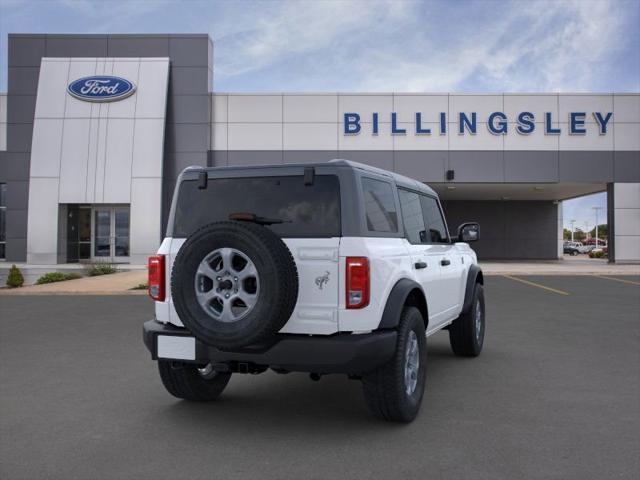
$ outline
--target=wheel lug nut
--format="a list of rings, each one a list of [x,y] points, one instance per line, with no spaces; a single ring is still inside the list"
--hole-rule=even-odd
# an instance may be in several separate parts
[[[219,276],[217,277],[216,278],[217,281],[221,281],[221,277]]]
[[[227,299],[231,296],[228,294],[229,293],[225,294],[225,298]]]
[[[236,281],[237,283],[238,279],[237,277],[236,277],[234,277],[234,281]]]

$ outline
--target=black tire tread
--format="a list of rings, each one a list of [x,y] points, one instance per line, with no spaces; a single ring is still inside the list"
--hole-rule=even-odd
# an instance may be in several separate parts
[[[376,370],[362,376],[362,381],[365,401],[371,413],[375,416],[384,420],[400,422],[408,422],[414,420],[418,410],[408,410],[407,406],[403,404],[402,397],[398,392],[404,392],[404,354],[408,332],[411,328],[412,319],[419,318],[418,334],[424,337],[425,333],[422,315],[416,307],[403,307],[398,328],[398,339],[394,356],[387,364]],[[422,363],[426,358],[421,358]]]
[[[476,344],[474,327],[475,315],[475,311],[478,298],[484,298],[483,286],[479,283],[475,283],[472,304],[468,312],[462,314],[449,326],[449,337],[451,347],[455,355],[466,357],[474,357],[479,355],[482,347],[478,348]]]
[[[280,295],[277,302],[272,302],[273,314],[259,322],[250,334],[244,335],[240,338],[225,338],[221,335],[213,339],[208,337],[189,316],[182,306],[181,301],[174,298],[174,305],[179,316],[190,331],[198,338],[219,348],[232,349],[260,343],[281,329],[288,320],[295,307],[298,295],[298,274],[296,264],[292,254],[284,242],[273,232],[262,226],[251,223],[232,221],[221,221],[203,226],[194,232],[180,250],[175,260],[171,276],[171,291],[174,296],[182,274],[180,266],[182,257],[187,254],[190,243],[201,241],[203,236],[211,235],[211,231],[215,226],[218,234],[235,233],[239,229],[254,237],[266,247],[274,264],[274,270],[279,272],[279,287]]]
[[[176,368],[171,361],[158,361],[158,366],[161,379],[164,386],[169,393],[175,397],[192,401],[211,401],[217,399],[225,388],[230,378],[231,373],[218,373],[213,379],[205,379],[198,373],[195,366],[183,364]]]

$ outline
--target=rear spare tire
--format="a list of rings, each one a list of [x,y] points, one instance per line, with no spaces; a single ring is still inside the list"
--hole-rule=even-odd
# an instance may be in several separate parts
[[[298,292],[298,276],[295,262],[288,248],[280,238],[270,230],[257,224],[231,221],[221,221],[203,227],[192,234],[184,243],[174,261],[171,278],[171,292],[176,311],[184,324],[198,339],[213,346],[224,349],[232,349],[261,343],[280,330],[291,316],[296,303]]]

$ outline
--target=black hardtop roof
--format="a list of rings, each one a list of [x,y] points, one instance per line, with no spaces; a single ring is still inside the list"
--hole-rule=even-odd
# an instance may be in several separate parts
[[[335,168],[342,168],[358,170],[388,177],[394,180],[397,185],[415,190],[422,191],[433,196],[437,196],[436,192],[427,185],[414,179],[386,170],[357,162],[344,159],[335,159],[328,162],[300,163],[268,164],[263,165],[235,166],[207,167],[195,166],[187,167],[183,173],[205,171],[215,177],[216,173],[247,172],[248,171],[270,175],[276,174],[281,170],[311,167],[318,168],[324,170]]]

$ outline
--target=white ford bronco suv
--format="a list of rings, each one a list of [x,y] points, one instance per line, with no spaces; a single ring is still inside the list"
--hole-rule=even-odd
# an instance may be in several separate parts
[[[143,339],[159,369],[161,379],[168,392],[179,398],[198,401],[214,400],[221,394],[233,373],[261,373],[269,369],[278,373],[308,372],[315,381],[325,374],[341,373],[362,381],[366,403],[373,414],[387,420],[405,422],[413,420],[419,411],[425,385],[427,336],[448,328],[452,351],[459,356],[476,356],[481,352],[485,331],[483,276],[474,253],[466,242],[479,239],[478,223],[462,223],[455,237],[450,237],[437,194],[423,183],[383,170],[344,160],[335,160],[327,163],[215,168],[189,167],[179,177],[170,212],[167,234],[157,254],[149,259],[149,294],[155,301],[155,318],[144,324]]]

